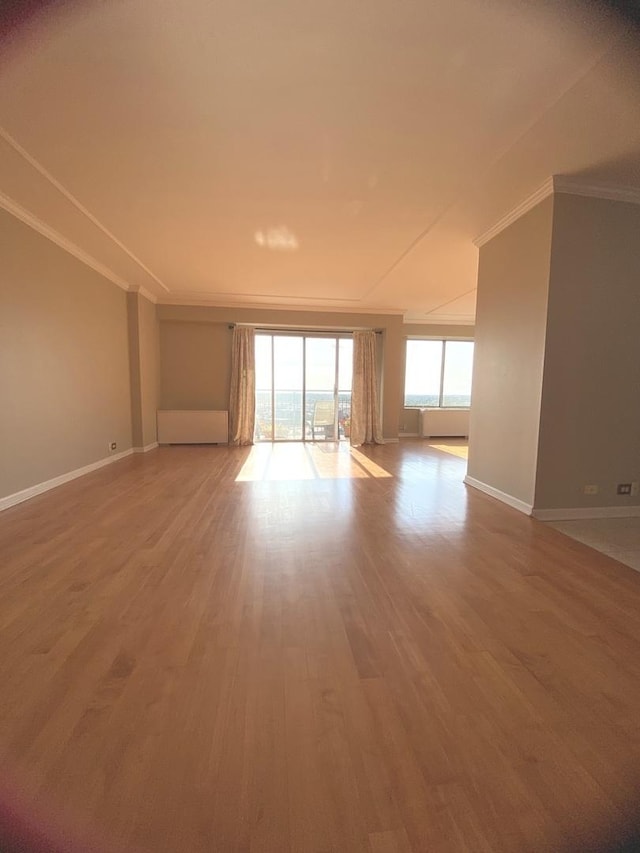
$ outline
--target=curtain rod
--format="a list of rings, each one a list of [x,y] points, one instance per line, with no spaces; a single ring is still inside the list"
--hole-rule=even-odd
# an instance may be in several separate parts
[[[377,334],[382,334],[384,329],[356,329],[352,330],[346,329],[338,329],[340,330],[317,328],[306,328],[302,329],[290,327],[278,327],[256,326],[252,324],[228,324],[229,331],[237,327],[248,327],[253,328],[258,332],[280,333],[279,332],[302,334],[317,334],[340,335],[349,335],[356,331],[373,331]]]

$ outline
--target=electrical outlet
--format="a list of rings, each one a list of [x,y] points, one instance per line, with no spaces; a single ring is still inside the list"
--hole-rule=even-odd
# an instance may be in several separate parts
[[[632,494],[632,483],[618,483],[617,486],[616,495],[628,496]]]
[[[113,441],[114,442],[110,442],[108,448],[110,453],[111,452],[115,452],[117,449],[117,442]]]
[[[597,484],[587,484],[583,486],[583,491],[585,495],[594,495],[598,494],[599,488]]]

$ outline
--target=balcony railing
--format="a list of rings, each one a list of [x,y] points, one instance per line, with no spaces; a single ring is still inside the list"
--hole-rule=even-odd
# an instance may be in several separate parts
[[[313,421],[314,410],[317,402],[331,402],[334,398],[333,392],[311,391],[306,392],[303,417],[303,394],[300,390],[286,389],[273,392],[273,401],[275,405],[275,421],[272,417],[272,390],[256,389],[256,441],[287,440],[311,440],[312,434],[311,425]],[[338,439],[349,437],[350,432],[351,404],[351,392],[338,392],[337,407]],[[332,441],[333,437],[327,430],[327,435]]]

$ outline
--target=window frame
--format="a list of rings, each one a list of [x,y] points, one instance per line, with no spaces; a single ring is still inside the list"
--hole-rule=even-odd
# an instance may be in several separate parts
[[[405,340],[405,359],[404,366],[405,370],[403,396],[403,408],[412,410],[429,409],[444,409],[451,408],[462,411],[470,410],[470,404],[465,406],[443,406],[444,392],[444,384],[446,361],[446,346],[447,342],[459,342],[472,343],[474,346],[473,356],[475,357],[475,339],[466,337],[444,337],[422,336],[408,336]],[[406,375],[408,344],[411,341],[426,341],[439,342],[441,346],[440,380],[439,385],[438,403],[433,405],[407,405],[406,400]]]

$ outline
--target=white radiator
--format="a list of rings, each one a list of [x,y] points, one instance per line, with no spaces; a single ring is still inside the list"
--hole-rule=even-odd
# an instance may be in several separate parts
[[[158,444],[191,444],[207,443],[228,444],[228,412],[211,410],[158,410],[157,417]]]
[[[469,433],[469,409],[442,409],[421,409],[419,423],[421,437],[431,437],[440,436],[457,437],[461,436],[467,437]]]

